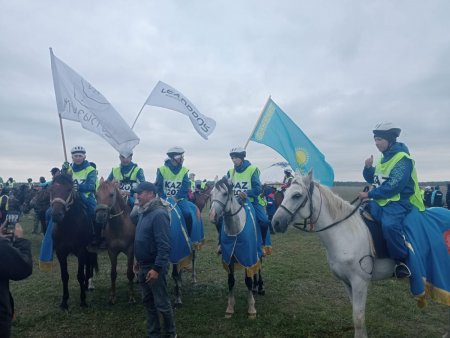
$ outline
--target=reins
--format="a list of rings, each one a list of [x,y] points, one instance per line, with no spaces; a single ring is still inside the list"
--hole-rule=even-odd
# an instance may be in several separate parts
[[[291,216],[292,220],[301,208],[302,209],[305,205],[309,198],[310,202],[310,215],[304,219],[303,227],[297,226],[297,224],[303,224],[301,223],[294,223],[293,227],[297,229],[305,232],[316,233],[324,231],[329,229],[348,219],[354,215],[361,205],[363,201],[360,201],[356,207],[345,217],[318,230],[314,230],[311,226],[310,230],[306,229],[307,225],[307,220],[310,220],[309,224],[313,225],[315,222],[312,222],[311,219],[313,212],[312,197],[314,185],[312,181],[310,187],[308,190],[308,194],[304,200],[301,204],[294,212],[290,212],[287,208],[282,205],[279,206]],[[320,215],[322,204],[322,195],[319,188],[321,200],[320,206],[316,221],[317,222]],[[360,197],[356,197],[350,204],[354,204]],[[363,190],[367,191],[368,187]],[[292,184],[300,184],[295,182]]]
[[[70,194],[68,196],[66,200],[63,199],[59,197],[52,198],[50,195],[50,205],[52,205],[52,207],[54,203],[61,203],[64,207],[66,212],[67,211],[68,211],[73,204],[74,202],[74,191],[72,190]]]

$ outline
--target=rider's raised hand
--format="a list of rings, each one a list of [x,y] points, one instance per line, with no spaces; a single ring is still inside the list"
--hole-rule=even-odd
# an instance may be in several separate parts
[[[369,168],[373,166],[373,155],[370,156],[370,157],[365,160],[365,167],[368,168]]]

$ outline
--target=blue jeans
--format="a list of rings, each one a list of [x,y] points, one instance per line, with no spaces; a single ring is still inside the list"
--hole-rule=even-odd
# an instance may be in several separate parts
[[[383,235],[386,241],[389,254],[391,258],[397,261],[404,261],[408,255],[408,251],[405,242],[403,227],[403,221],[413,207],[409,201],[403,201],[391,202],[381,208],[375,201],[371,200],[369,202],[370,212],[376,221],[380,222],[382,226]]]
[[[166,279],[168,266],[161,271],[157,280],[150,283],[145,283],[146,276],[149,270],[151,270],[152,266],[140,266],[139,275],[139,281],[141,286],[143,303],[147,312],[147,329],[148,337],[161,337],[161,328],[158,313],[161,314],[164,322],[165,336],[168,337],[175,337],[175,324],[171,305],[170,298],[167,292],[167,281]]]

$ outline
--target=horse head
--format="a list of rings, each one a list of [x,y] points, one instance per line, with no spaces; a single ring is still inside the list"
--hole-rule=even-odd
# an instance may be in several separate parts
[[[102,178],[101,178],[99,187],[96,193],[97,206],[95,210],[96,218],[96,222],[104,224],[111,218],[115,216],[113,209],[116,207],[121,210],[125,210],[125,203],[123,203],[117,183],[114,180],[111,182]]]
[[[75,196],[75,192],[73,190],[73,180],[71,175],[67,174],[60,174],[55,177],[50,189],[50,201],[52,209],[52,217],[53,221],[57,222],[61,222],[63,220],[66,213],[70,208],[74,201]]]
[[[311,170],[306,176],[301,176],[300,174],[296,174],[291,184],[284,193],[284,198],[278,208],[272,219],[272,223],[276,231],[281,232],[285,232],[289,224],[311,217],[312,212],[311,208],[313,203],[307,201],[311,201],[314,188],[313,175]]]
[[[227,211],[229,212],[231,207],[229,202],[234,199],[231,181],[226,178],[228,177],[224,177],[215,183],[211,191],[211,206],[209,216],[211,222],[216,223]]]

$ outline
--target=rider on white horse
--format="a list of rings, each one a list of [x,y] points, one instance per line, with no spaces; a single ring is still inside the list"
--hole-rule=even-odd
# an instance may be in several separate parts
[[[259,197],[262,192],[262,189],[260,179],[260,172],[258,168],[247,160],[245,160],[246,152],[244,148],[238,147],[231,149],[229,154],[234,165],[234,167],[228,171],[227,176],[232,179],[234,195],[242,201],[248,199],[252,204],[255,211],[257,222],[259,224],[261,231],[263,246],[271,246],[270,234],[268,232],[270,222],[264,207],[260,202],[260,198]]]
[[[406,145],[396,140],[402,130],[391,123],[380,123],[373,130],[375,145],[382,154],[381,159],[373,167],[373,155],[365,160],[363,175],[366,181],[374,186],[369,192],[361,192],[358,196],[362,199],[370,198],[369,205],[371,215],[381,224],[390,257],[396,261],[395,274],[397,278],[409,277],[411,273],[405,262],[408,254],[403,228],[403,220],[413,208],[417,208],[421,211],[425,210],[419,187],[414,161],[410,156]]]

